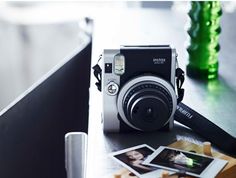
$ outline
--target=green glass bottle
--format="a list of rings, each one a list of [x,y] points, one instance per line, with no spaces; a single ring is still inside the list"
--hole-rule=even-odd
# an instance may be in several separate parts
[[[194,0],[191,4],[191,8],[188,14],[190,18],[190,28],[188,29],[188,33],[190,37],[190,44],[187,49],[189,56],[189,63],[187,66],[187,75],[191,77],[203,79],[212,79],[217,78],[218,74],[218,53],[220,49],[219,41],[219,37],[221,30],[220,23],[220,19],[222,12],[221,6],[219,1],[203,1],[199,2]]]

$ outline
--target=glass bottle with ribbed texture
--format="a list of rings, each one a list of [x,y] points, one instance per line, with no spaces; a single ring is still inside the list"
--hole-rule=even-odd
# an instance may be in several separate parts
[[[217,78],[218,74],[218,55],[220,48],[219,41],[219,37],[221,30],[220,23],[220,19],[222,12],[221,6],[219,1],[203,1],[199,2],[194,0],[191,4],[191,8],[188,14],[190,18],[190,29],[189,27],[188,32],[190,39],[190,43],[187,49],[189,56],[189,63],[187,66],[187,75],[191,77],[203,79],[212,79]]]

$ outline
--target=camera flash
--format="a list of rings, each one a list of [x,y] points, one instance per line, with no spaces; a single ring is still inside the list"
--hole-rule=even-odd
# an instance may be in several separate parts
[[[115,74],[118,75],[123,75],[125,71],[125,58],[122,54],[118,54],[114,56],[114,64],[115,64],[114,66],[115,70]]]

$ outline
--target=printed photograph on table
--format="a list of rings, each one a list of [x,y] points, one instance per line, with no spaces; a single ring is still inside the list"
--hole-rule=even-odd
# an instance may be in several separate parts
[[[220,170],[226,165],[227,161],[214,158],[194,153],[180,150],[161,146],[151,155],[143,162],[143,164],[160,168],[163,168],[168,169],[174,171],[180,171],[178,170],[184,171],[189,175],[200,177],[215,177]]]
[[[156,150],[151,147],[145,144],[141,144],[143,145],[140,145],[122,150],[112,153],[110,155],[114,160],[130,171],[137,176],[142,177],[150,176],[155,175],[155,178],[163,172],[163,169],[161,169],[151,166],[144,165],[142,164],[145,159],[153,153]],[[169,171],[170,175],[171,174],[175,173],[173,171]]]

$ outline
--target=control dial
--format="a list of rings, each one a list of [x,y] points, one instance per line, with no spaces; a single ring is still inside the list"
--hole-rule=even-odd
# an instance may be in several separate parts
[[[116,95],[118,93],[119,87],[115,82],[109,82],[106,87],[106,91],[108,95]]]

